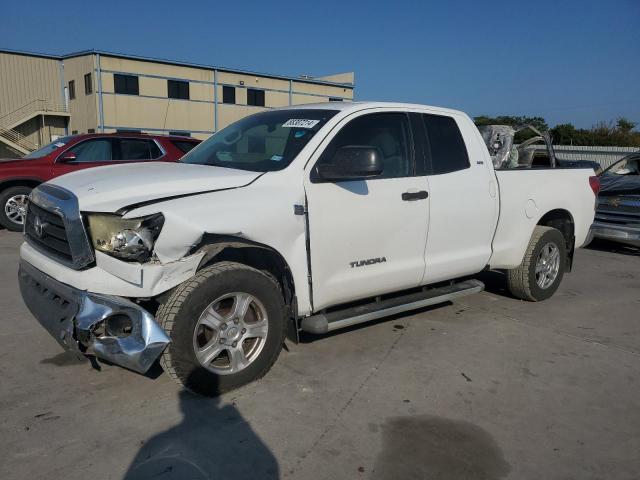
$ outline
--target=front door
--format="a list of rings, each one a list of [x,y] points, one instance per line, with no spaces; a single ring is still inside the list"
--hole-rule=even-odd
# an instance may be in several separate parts
[[[344,120],[335,137],[326,140],[308,166],[309,170],[305,176],[305,188],[307,193],[313,304],[315,312],[329,306],[358,299],[418,286],[424,274],[424,252],[429,220],[429,206],[427,176],[416,176],[412,136],[408,114],[401,112],[385,112],[361,115]],[[330,163],[336,150],[342,147],[355,145],[377,147],[382,154],[384,168],[381,175],[367,180],[328,182],[319,180],[315,172],[315,166],[324,162]]]

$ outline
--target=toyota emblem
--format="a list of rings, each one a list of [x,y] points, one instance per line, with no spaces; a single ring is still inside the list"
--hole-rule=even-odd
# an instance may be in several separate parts
[[[46,223],[42,221],[40,217],[36,216],[34,219],[34,231],[37,237],[40,238],[43,236],[44,230]]]

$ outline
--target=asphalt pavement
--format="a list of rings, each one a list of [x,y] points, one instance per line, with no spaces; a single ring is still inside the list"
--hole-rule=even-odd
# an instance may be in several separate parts
[[[304,338],[303,344],[288,344],[271,372],[262,380],[213,400],[185,393],[157,367],[145,377],[105,363],[80,363],[66,355],[36,322],[21,301],[16,276],[21,235],[2,230],[0,240],[0,479],[28,479],[269,479],[504,479],[640,479],[640,251],[600,243],[576,253],[575,266],[552,299],[539,303],[522,302],[507,295],[501,274],[487,272],[479,277],[487,283],[487,291],[457,301],[326,336]]]

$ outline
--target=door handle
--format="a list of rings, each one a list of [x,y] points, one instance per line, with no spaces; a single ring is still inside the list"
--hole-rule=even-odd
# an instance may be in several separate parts
[[[424,191],[410,192],[406,192],[402,193],[401,197],[403,201],[412,201],[425,199],[429,196],[428,192],[423,190]]]

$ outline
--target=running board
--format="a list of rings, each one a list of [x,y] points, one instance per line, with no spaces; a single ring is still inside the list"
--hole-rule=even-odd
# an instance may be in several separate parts
[[[370,303],[333,312],[316,314],[303,319],[300,326],[302,331],[314,334],[324,334],[339,329],[389,316],[398,313],[416,309],[452,300],[459,297],[481,292],[484,288],[484,284],[477,280],[472,279],[457,283],[410,294]]]

